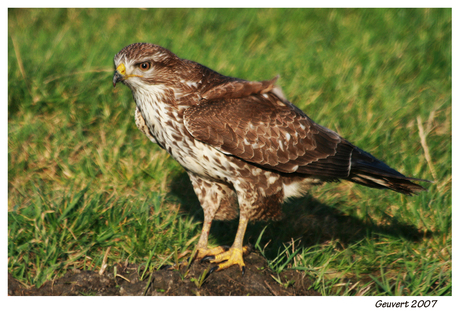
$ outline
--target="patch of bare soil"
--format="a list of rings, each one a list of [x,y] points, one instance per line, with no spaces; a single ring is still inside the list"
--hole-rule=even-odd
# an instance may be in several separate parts
[[[66,273],[62,278],[46,282],[39,288],[27,288],[8,274],[8,294],[14,296],[73,296],[84,295],[107,296],[139,296],[143,295],[152,296],[228,296],[291,296],[295,295],[310,296],[320,295],[317,291],[307,289],[313,283],[298,271],[286,271],[278,275],[270,271],[264,258],[254,252],[245,257],[246,270],[243,277],[237,265],[222,271],[212,273],[201,285],[199,280],[205,270],[211,268],[213,264],[205,264],[193,263],[188,273],[185,268],[180,270],[160,270],[144,275],[144,279],[140,280],[142,272],[137,265],[127,265],[117,264],[116,275],[114,277],[114,266],[102,275],[94,271],[74,271]]]

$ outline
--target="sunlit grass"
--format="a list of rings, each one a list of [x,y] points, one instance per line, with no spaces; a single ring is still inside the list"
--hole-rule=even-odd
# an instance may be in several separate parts
[[[366,188],[349,183],[331,184],[313,188],[307,197],[285,204],[285,217],[281,222],[255,223],[249,226],[246,239],[266,256],[275,274],[284,269],[295,269],[314,278],[313,288],[326,295],[451,295],[452,242],[451,199],[451,9],[424,10],[384,9],[365,10],[299,9],[196,9],[108,10],[88,9],[9,9],[8,27],[8,272],[23,282],[37,286],[72,269],[99,269],[109,246],[108,264],[123,261],[159,265],[166,259],[192,250],[198,238],[202,217],[199,205],[182,168],[138,131],[134,123],[134,103],[129,89],[122,87],[112,88],[112,57],[124,46],[137,41],[152,42],[170,49],[181,57],[195,60],[224,74],[252,80],[266,80],[280,73],[279,83],[288,98],[317,122],[334,130],[406,175],[433,180],[435,184],[424,184],[428,191],[412,197]],[[216,245],[232,243],[236,229],[236,222],[216,222],[211,231],[210,242]],[[423,131],[427,139],[424,145],[419,134]]]

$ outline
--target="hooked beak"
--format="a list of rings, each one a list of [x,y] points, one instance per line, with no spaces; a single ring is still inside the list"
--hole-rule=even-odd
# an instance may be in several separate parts
[[[125,77],[124,77],[126,73],[126,69],[123,63],[121,63],[116,69],[114,73],[113,80],[113,86],[115,87],[118,82],[123,81]]]
[[[113,77],[113,86],[115,87],[117,83],[123,80],[124,79],[122,75],[117,71],[119,70],[115,70]]]

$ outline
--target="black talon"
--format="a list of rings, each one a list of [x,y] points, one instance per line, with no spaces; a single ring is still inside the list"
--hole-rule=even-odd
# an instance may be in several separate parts
[[[205,277],[205,279],[206,279],[215,271],[219,268],[218,264],[217,266],[212,267],[207,273]]]
[[[159,270],[167,270],[175,268],[171,265],[163,265],[159,267]]]
[[[245,266],[242,266],[242,274],[244,277],[245,271]]]
[[[200,263],[203,263],[208,261],[208,262],[215,259],[215,256],[211,255],[213,256],[207,256],[201,259]]]

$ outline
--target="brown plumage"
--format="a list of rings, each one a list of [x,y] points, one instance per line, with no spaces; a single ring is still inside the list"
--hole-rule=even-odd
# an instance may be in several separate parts
[[[224,76],[198,63],[178,58],[175,54],[159,46],[145,43],[136,43],[123,48],[115,57],[114,87],[120,81],[131,89],[136,103],[136,125],[152,142],[157,143],[184,167],[187,172],[204,211],[205,219],[197,250],[199,259],[204,257],[220,264],[216,268],[220,270],[237,263],[244,270],[242,241],[248,220],[280,218],[282,202],[289,198],[303,195],[312,184],[344,179],[370,187],[388,189],[410,195],[425,189],[412,182],[413,178],[406,177],[366,152],[358,148],[334,132],[314,122],[304,113],[287,100],[279,87],[275,85],[277,78],[260,82],[254,82]],[[207,249],[207,240],[212,219],[231,219],[238,216],[239,209],[240,223],[235,242],[226,253],[222,248]]]

